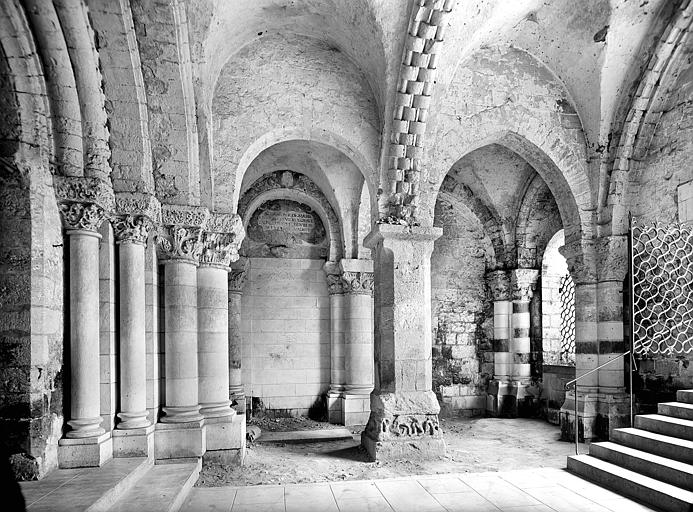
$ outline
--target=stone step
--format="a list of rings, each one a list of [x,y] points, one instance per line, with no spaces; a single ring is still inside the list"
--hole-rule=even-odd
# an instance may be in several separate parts
[[[180,509],[193,485],[197,481],[201,467],[201,461],[191,463],[155,465],[125,494],[108,510],[112,512],[128,512],[140,510],[150,512],[176,512]]]
[[[676,397],[676,401],[684,403],[693,404],[693,389],[689,389],[691,390],[681,390],[677,391]]]
[[[645,415],[639,415],[635,417],[635,427],[652,432],[682,439],[693,441],[693,421],[684,419],[656,414],[649,414]]]
[[[684,419],[689,420],[693,420],[693,404],[677,402],[658,403],[658,413],[662,415]]]
[[[145,458],[115,458],[98,468],[60,469],[56,470],[40,481],[20,483],[28,511],[36,512],[53,511],[98,512],[108,510],[117,500],[131,489],[153,466],[152,460]]]
[[[598,458],[644,475],[693,492],[693,465],[681,462],[611,442],[590,443],[589,454]]]
[[[344,440],[353,440],[353,435],[348,429],[342,428],[329,428],[331,429],[288,431],[279,431],[275,432],[269,431],[263,431],[260,436],[256,438],[255,443],[301,443],[320,442]]]
[[[613,430],[612,440],[620,444],[643,451],[682,462],[689,464],[693,464],[693,442],[682,439],[651,432],[636,428],[622,428]]]
[[[589,455],[577,455],[568,457],[568,470],[586,479],[612,490],[660,509],[679,512],[693,512],[693,492],[680,488],[616,465]]]

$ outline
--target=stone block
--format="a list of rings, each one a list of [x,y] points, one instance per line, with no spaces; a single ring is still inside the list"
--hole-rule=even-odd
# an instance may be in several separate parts
[[[131,429],[115,429],[112,431],[113,443],[113,456],[116,458],[133,457],[154,457],[154,435],[155,425],[151,425],[145,428]]]
[[[154,452],[156,460],[163,459],[181,459],[201,457],[206,450],[206,439],[204,421],[199,422],[179,423],[157,423],[154,435]]]
[[[205,419],[206,441],[206,450],[220,450],[245,449],[246,437],[246,429],[245,416],[236,414],[223,417]]]
[[[81,438],[68,438],[60,439],[58,443],[58,462],[60,468],[65,469],[84,467],[100,467],[109,460],[113,458],[113,447],[111,433],[109,432],[97,437]]]

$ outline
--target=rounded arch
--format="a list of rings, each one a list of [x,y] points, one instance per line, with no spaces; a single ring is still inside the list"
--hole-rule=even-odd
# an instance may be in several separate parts
[[[350,142],[340,135],[324,129],[312,129],[300,127],[288,127],[269,131],[257,139],[245,149],[238,163],[234,178],[233,190],[230,207],[234,212],[238,207],[243,179],[251,163],[265,150],[277,144],[294,140],[301,140],[321,143],[332,147],[346,155],[360,171],[363,177],[371,199],[371,216],[375,210],[377,219],[377,203],[373,205],[376,194],[376,183],[374,182],[375,170],[374,166],[368,163],[366,156],[353,146]]]
[[[250,187],[239,203],[237,212],[243,221],[245,229],[253,213],[259,206],[268,201],[276,199],[294,200],[308,205],[317,213],[327,230],[330,240],[329,261],[340,261],[343,256],[344,241],[340,222],[332,206],[319,188],[310,180],[304,176],[307,186],[300,188],[288,188],[276,185],[276,180],[273,180],[271,175],[264,175]]]

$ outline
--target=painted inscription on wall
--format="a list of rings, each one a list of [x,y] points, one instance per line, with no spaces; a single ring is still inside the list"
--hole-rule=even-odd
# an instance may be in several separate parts
[[[278,199],[265,202],[253,212],[247,227],[247,236],[244,245],[244,253],[250,257],[268,257],[291,258],[322,259],[327,257],[329,246],[329,240],[324,226],[319,216],[307,205],[291,200]]]

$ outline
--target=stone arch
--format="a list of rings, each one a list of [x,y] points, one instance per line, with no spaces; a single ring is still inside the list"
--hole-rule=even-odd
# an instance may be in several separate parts
[[[316,211],[327,229],[330,239],[330,247],[328,260],[338,262],[343,256],[343,239],[341,226],[337,216],[328,200],[314,182],[304,175],[292,172],[294,179],[295,186],[288,187],[283,184],[281,177],[282,173],[292,171],[277,171],[265,175],[255,182],[244,194],[239,203],[237,213],[243,220],[245,228],[254,211],[264,202],[275,199],[287,199],[305,203]]]
[[[292,128],[282,128],[268,132],[253,142],[244,152],[238,164],[234,180],[233,194],[231,202],[231,206],[235,211],[238,207],[243,179],[249,166],[264,150],[282,142],[297,140],[313,141],[333,147],[347,156],[361,172],[364,178],[364,183],[367,187],[371,200],[371,212],[377,212],[377,204],[373,199],[377,193],[373,179],[373,172],[368,171],[373,169],[366,157],[348,141],[344,137],[326,130],[314,130],[297,127]]]
[[[375,196],[376,170],[380,156],[381,123],[373,93],[361,69],[343,53],[323,40],[296,34],[280,33],[264,36],[251,46],[245,46],[226,62],[216,82],[212,103],[213,132],[212,145],[213,156],[211,168],[215,209],[226,211],[234,209],[240,193],[238,186],[247,167],[257,154],[270,145],[293,139],[316,141],[335,147],[351,158],[369,184],[370,195]],[[271,67],[259,63],[270,58],[277,66]],[[267,87],[257,88],[257,81],[265,83]]]
[[[558,230],[563,228],[555,199],[548,188],[539,175],[535,175],[527,187],[518,214],[515,235],[515,243],[517,251],[517,260],[519,268],[540,268],[543,255],[549,241]]]
[[[693,50],[693,40],[690,36],[690,30],[693,23],[693,3],[683,2],[676,7],[670,20],[659,38],[625,116],[624,125],[620,131],[620,136],[613,163],[601,177],[598,206],[599,225],[610,225],[610,234],[624,236],[628,231],[628,187],[633,171],[648,152],[654,133],[667,101],[677,91],[676,84],[681,74],[690,66],[690,55]]]
[[[0,285],[4,299],[0,305],[0,332],[7,355],[0,363],[5,380],[0,416],[3,436],[10,453],[13,470],[24,479],[40,478],[57,466],[57,442],[62,424],[63,280],[61,221],[53,188],[49,162],[55,155],[51,142],[55,138],[50,121],[46,86],[31,30],[23,12],[11,1],[0,4],[0,110],[4,113],[0,131]]]
[[[446,176],[442,182],[439,195],[443,195],[456,199],[466,206],[479,220],[490,239],[494,250],[493,260],[488,270],[493,270],[497,267],[501,268],[511,262],[507,260],[510,255],[506,249],[507,243],[506,238],[508,234],[505,231],[499,215],[493,205],[488,205],[481,199],[475,196],[472,190],[466,185],[458,182],[450,176]]]

